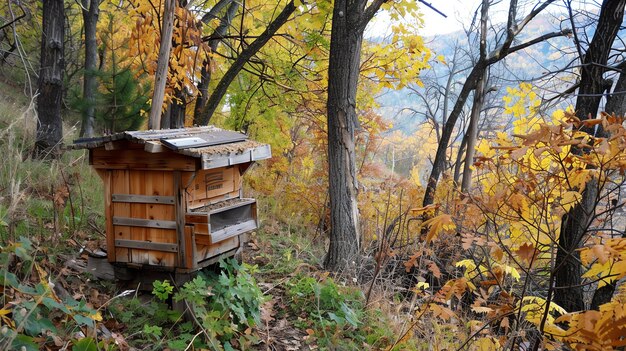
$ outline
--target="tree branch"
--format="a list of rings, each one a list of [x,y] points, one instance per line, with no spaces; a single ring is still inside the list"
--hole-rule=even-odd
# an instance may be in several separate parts
[[[225,95],[229,86],[247,62],[273,37],[277,30],[285,24],[296,8],[293,0],[291,0],[283,9],[279,15],[270,23],[260,36],[242,51],[235,61],[226,72],[215,88],[209,99],[200,119],[200,125],[206,125],[217,108],[224,95]]]
[[[378,10],[379,10],[383,3],[387,2],[389,0],[374,0],[365,10],[361,19],[358,26],[359,30],[363,31],[367,25],[372,19]]]
[[[205,24],[206,24],[212,19],[218,18],[218,15],[221,11],[224,8],[232,2],[234,0],[221,0],[216,4],[201,18],[201,22]]]
[[[503,46],[498,51],[487,58],[486,63],[488,66],[499,61],[507,55],[526,48],[533,45],[555,37],[558,37],[572,34],[571,29],[565,29],[560,31],[556,32],[549,33],[528,41],[516,46],[511,47],[507,50],[503,52]]]

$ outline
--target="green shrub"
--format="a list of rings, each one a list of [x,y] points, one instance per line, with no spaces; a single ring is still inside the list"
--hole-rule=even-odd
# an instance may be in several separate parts
[[[234,260],[220,262],[220,273],[201,272],[193,279],[175,291],[174,286],[168,281],[154,281],[152,292],[156,299],[145,304],[134,298],[125,302],[119,302],[112,305],[109,309],[117,319],[128,325],[129,333],[136,335],[135,344],[152,344],[154,349],[186,350],[190,345],[196,349],[227,350],[242,349],[257,341],[251,332],[252,328],[260,322],[260,307],[264,300],[263,296],[252,275],[256,268],[245,264],[240,265]],[[171,310],[165,302],[171,298],[174,302],[183,302],[193,313],[193,322],[183,322],[180,312]]]

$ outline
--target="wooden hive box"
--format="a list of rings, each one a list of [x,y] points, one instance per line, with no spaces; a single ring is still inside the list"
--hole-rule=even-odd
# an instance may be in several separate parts
[[[243,235],[257,228],[256,200],[242,197],[241,183],[243,175],[253,162],[272,157],[269,145],[250,140],[243,134],[208,126],[202,127],[147,131],[130,131],[97,138],[75,140],[76,147],[89,149],[89,162],[104,182],[107,249],[108,261],[119,267],[142,268],[181,272],[192,272],[213,263],[221,257],[234,255],[243,242]]]

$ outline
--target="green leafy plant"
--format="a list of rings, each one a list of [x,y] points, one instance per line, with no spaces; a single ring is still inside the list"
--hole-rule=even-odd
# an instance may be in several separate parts
[[[76,300],[71,297],[60,298],[55,292],[46,271],[36,263],[42,259],[37,257],[37,250],[28,238],[20,238],[17,242],[11,243],[5,247],[0,248],[0,297],[5,302],[0,312],[0,349],[7,349],[38,350],[65,340],[74,345],[73,350],[91,350],[80,345],[87,344],[81,340],[72,340],[72,334],[78,329],[82,329],[86,333],[94,330],[97,322],[102,319],[100,313],[92,308],[83,300]]]
[[[158,281],[158,280],[153,282],[153,288],[152,292],[159,300],[163,301],[167,299],[172,293],[174,288],[169,282],[170,281]]]
[[[352,348],[365,341],[363,335],[359,332],[364,316],[363,296],[362,292],[356,289],[344,288],[337,285],[332,279],[328,278],[319,281],[312,277],[300,276],[290,283],[287,292],[291,300],[291,308],[296,312],[300,313],[300,326],[304,328],[310,328],[314,331],[313,335],[321,346],[334,345],[340,344],[347,348]]]
[[[252,275],[256,268],[246,264],[239,265],[235,259],[220,262],[221,273],[214,273],[202,274],[185,284],[174,296],[175,301],[185,300],[189,305],[200,322],[210,343],[214,348],[228,350],[233,349],[233,338],[240,345],[254,343],[254,337],[245,331],[260,323],[260,307],[264,300],[263,295]]]
[[[221,261],[219,273],[201,272],[193,279],[177,289],[168,281],[154,281],[152,293],[157,298],[144,304],[138,298],[122,300],[110,305],[109,310],[120,322],[127,324],[130,333],[137,337],[132,341],[138,345],[150,343],[155,350],[163,349],[184,350],[190,347],[197,349],[226,350],[242,349],[257,341],[251,332],[253,327],[260,322],[260,307],[265,300],[252,275],[257,268],[244,264],[240,265],[235,260]],[[170,299],[175,302],[181,302],[188,306],[193,316],[192,321],[184,321],[179,311],[172,310],[166,302]]]

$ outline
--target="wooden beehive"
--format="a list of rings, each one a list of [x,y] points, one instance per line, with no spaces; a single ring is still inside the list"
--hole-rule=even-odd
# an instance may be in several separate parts
[[[97,138],[80,139],[75,142],[76,147],[89,149],[89,160],[104,182],[107,249],[108,261],[118,266],[134,268],[151,268],[181,272],[192,272],[214,262],[221,257],[234,255],[243,242],[243,235],[257,228],[258,224],[255,199],[243,198],[241,188],[242,176],[254,161],[271,158],[271,151],[269,145],[250,140],[243,134],[211,127],[196,127],[179,129],[125,132]]]

